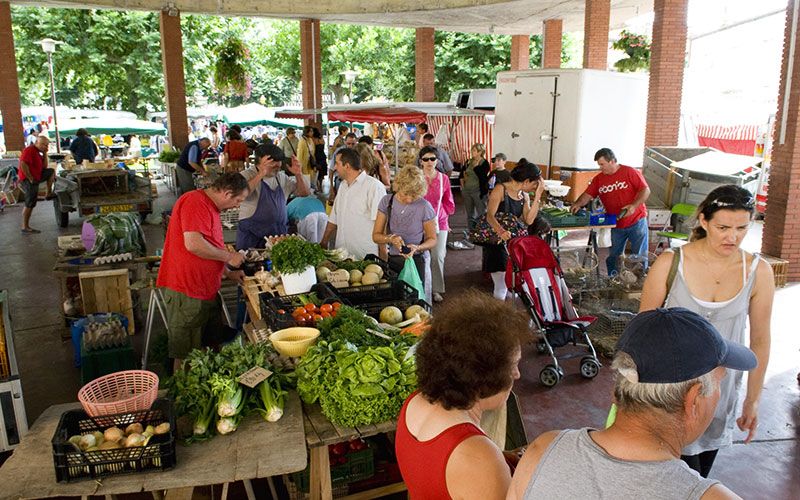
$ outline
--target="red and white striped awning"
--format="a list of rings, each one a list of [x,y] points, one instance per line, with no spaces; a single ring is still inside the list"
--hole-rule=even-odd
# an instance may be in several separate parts
[[[698,124],[696,128],[698,137],[728,140],[747,140],[754,141],[758,138],[759,130],[759,125],[736,125],[732,126],[716,125],[702,125]]]
[[[428,115],[428,121],[429,129],[437,138],[443,136],[448,137],[448,144],[444,145],[448,150],[452,160],[456,162],[464,163],[469,159],[471,146],[476,143],[481,143],[485,146],[487,159],[491,158],[493,154],[492,144],[493,124],[488,120],[486,115],[459,116],[447,115]],[[446,127],[446,133],[442,134],[438,133],[442,127]]]

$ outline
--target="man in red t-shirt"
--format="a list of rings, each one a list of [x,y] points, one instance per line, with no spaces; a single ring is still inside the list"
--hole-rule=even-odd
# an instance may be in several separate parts
[[[607,214],[618,214],[617,225],[611,232],[612,244],[606,261],[609,276],[618,273],[617,264],[618,257],[624,253],[626,243],[630,240],[632,253],[644,257],[646,263],[648,240],[647,210],[645,203],[651,192],[642,174],[632,167],[618,164],[613,151],[608,148],[602,148],[596,152],[594,159],[598,164],[601,171],[592,181],[586,190],[571,207],[573,214],[599,195]]]
[[[22,226],[21,230],[23,234],[33,234],[42,232],[30,227],[30,219],[33,207],[37,204],[38,197],[39,183],[43,181],[47,183],[46,199],[49,200],[55,197],[53,193],[54,169],[46,168],[49,140],[46,134],[40,134],[33,144],[26,147],[19,158],[18,171],[18,176],[20,183],[20,187],[24,193],[24,207],[22,213]]]
[[[226,250],[224,243],[220,212],[227,209],[238,207],[250,192],[247,182],[239,173],[224,173],[208,188],[188,192],[180,197],[174,206],[168,227],[157,283],[157,287],[163,287],[169,330],[169,356],[175,360],[175,370],[180,369],[184,358],[192,349],[201,347],[202,333],[207,324],[213,324],[219,319],[220,303],[217,294],[220,288],[223,272],[228,278],[240,280],[243,272],[231,270],[243,264],[243,254]]]

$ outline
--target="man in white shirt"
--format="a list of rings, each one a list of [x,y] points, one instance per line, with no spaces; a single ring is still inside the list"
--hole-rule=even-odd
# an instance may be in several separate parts
[[[326,249],[334,231],[336,234],[335,247],[344,248],[357,259],[362,259],[369,253],[387,259],[385,245],[378,246],[372,239],[372,232],[380,201],[386,194],[386,189],[379,180],[366,174],[361,168],[359,154],[352,148],[342,148],[335,154],[335,164],[336,172],[343,181],[336,196],[322,240],[321,245]]]

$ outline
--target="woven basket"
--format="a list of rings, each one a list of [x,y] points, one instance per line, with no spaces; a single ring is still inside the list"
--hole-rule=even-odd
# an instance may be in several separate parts
[[[288,357],[296,357],[303,356],[311,345],[314,344],[320,333],[319,329],[304,327],[292,327],[275,332],[270,336],[270,340],[277,351],[281,354]]]
[[[78,393],[79,401],[88,415],[94,417],[113,414],[148,410],[156,399],[159,383],[159,377],[154,372],[139,370],[128,370],[114,373],[101,377],[90,382],[81,388]]]

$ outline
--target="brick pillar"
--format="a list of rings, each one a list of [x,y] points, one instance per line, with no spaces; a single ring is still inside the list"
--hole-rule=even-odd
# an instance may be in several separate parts
[[[513,35],[511,41],[511,71],[530,69],[530,35]]]
[[[769,193],[762,242],[762,250],[765,254],[789,260],[788,281],[796,282],[800,280],[800,225],[796,218],[800,210],[800,52],[796,44],[793,56],[790,60],[790,46],[792,33],[796,37],[800,36],[800,27],[792,25],[793,10],[797,0],[789,0],[788,5],[778,103],[769,181]],[[788,75],[791,75],[791,87],[786,89]]]
[[[301,80],[302,88],[303,107],[307,109],[319,109],[323,107],[322,96],[320,33],[320,21],[315,19],[305,19],[300,21]],[[317,126],[321,125],[321,115],[314,120],[306,120],[306,124]]]
[[[676,146],[678,142],[687,33],[687,14],[688,0],[654,0],[654,21],[652,35],[651,56],[645,146]]]
[[[160,24],[162,63],[164,78],[168,133],[172,145],[182,149],[188,144],[188,126],[185,83],[183,60],[182,37],[180,19],[180,13],[171,17],[167,12],[162,10],[160,14]]]
[[[435,101],[435,32],[434,28],[416,28],[415,54],[416,58],[415,69],[415,101],[420,102],[431,102]]]
[[[608,70],[608,48],[610,17],[610,0],[586,0],[585,5],[584,39],[583,60],[583,68],[604,70]]]
[[[542,68],[561,68],[562,35],[563,29],[563,21],[560,19],[549,19],[544,21],[543,26],[543,43]]]
[[[3,76],[0,80],[0,112],[2,116],[6,150],[11,151],[22,151],[24,147],[24,141],[21,108],[20,94],[17,71],[10,5],[9,1],[1,1],[0,6],[0,68],[3,68]]]

